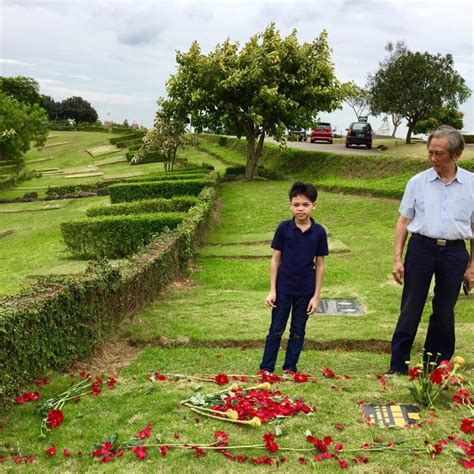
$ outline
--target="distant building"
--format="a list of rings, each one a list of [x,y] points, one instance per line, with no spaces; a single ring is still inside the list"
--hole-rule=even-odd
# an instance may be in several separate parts
[[[133,121],[131,127],[131,128],[136,129],[140,128],[139,127],[139,125],[137,121]]]

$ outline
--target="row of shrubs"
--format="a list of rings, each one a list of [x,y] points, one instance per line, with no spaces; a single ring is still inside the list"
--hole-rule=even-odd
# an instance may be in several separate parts
[[[145,250],[128,261],[120,269],[101,262],[93,263],[84,276],[48,277],[38,282],[36,286],[16,296],[0,298],[0,400],[6,402],[14,396],[22,385],[52,369],[64,369],[77,360],[87,356],[110,334],[112,330],[123,318],[140,309],[155,298],[158,292],[174,279],[191,257],[207,226],[216,200],[216,189],[208,186],[201,191],[196,205],[190,209],[184,220],[172,231],[161,234],[159,240],[152,242]]]
[[[130,201],[138,201],[157,198],[175,198],[167,207],[172,210],[187,201],[189,210],[192,201],[186,198],[190,196],[197,196],[204,187],[217,185],[218,175],[214,171],[205,179],[157,181],[117,184],[109,187],[110,198],[112,203],[125,203],[120,206],[112,205],[113,213],[104,215],[104,211],[108,213],[110,208],[103,207],[92,211],[93,216],[78,220],[61,223],[61,230],[64,241],[70,252],[77,258],[121,258],[134,254],[150,242],[155,235],[166,229],[174,229],[185,217],[185,212],[163,212],[166,206],[161,203],[162,211],[156,212],[160,205],[155,202],[152,206],[146,202],[133,205]],[[185,196],[185,200],[178,200],[177,196]],[[126,214],[120,214],[121,210],[126,210]]]
[[[176,196],[169,199],[165,199],[161,198],[157,199],[151,199],[126,203],[114,204],[110,206],[94,206],[87,209],[86,214],[89,217],[93,217],[109,215],[122,215],[137,214],[155,212],[186,212],[192,207],[197,204],[198,200],[197,196]]]
[[[197,195],[205,187],[213,184],[216,180],[217,173],[212,172],[210,177],[205,179],[200,178],[194,179],[181,179],[153,181],[149,181],[129,182],[116,184],[109,186],[109,193],[111,202],[115,203],[157,198],[169,198],[179,195]]]
[[[91,259],[100,258],[109,258],[113,259],[122,258],[136,253],[149,243],[155,235],[167,229],[175,229],[184,219],[187,213],[156,213],[101,216],[82,219],[70,222],[61,222],[61,228],[62,236],[67,247],[74,257]]]
[[[109,139],[109,143],[113,145],[115,145],[120,148],[123,148],[127,145],[123,146],[123,144],[128,143],[134,141],[140,141],[141,144],[141,140],[145,134],[145,132],[143,131],[138,130],[136,131],[132,131],[126,134],[122,134],[116,137],[113,137]]]
[[[113,184],[128,182],[133,182],[159,180],[170,180],[190,178],[196,178],[208,173],[209,170],[201,167],[196,167],[174,172],[165,172],[151,173],[146,175],[135,177],[114,179],[105,181],[103,180],[91,183],[66,185],[62,186],[50,186],[46,191],[46,196],[56,197],[68,194],[76,194],[80,192],[88,192],[104,194],[108,194],[108,187]]]

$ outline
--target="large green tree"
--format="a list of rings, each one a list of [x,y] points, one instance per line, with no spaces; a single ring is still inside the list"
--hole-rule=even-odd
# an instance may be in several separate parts
[[[37,81],[31,78],[22,76],[10,77],[1,76],[0,79],[0,91],[8,96],[13,98],[26,105],[42,104],[42,98],[39,92],[39,85]]]
[[[48,131],[46,127],[47,118],[47,114],[38,104],[28,105],[0,92],[0,161],[5,160],[20,159],[25,152],[29,150],[32,142],[36,142],[36,147],[40,147],[46,142]]]
[[[46,111],[48,115],[48,119],[51,121],[58,121],[61,117],[61,103],[55,101],[51,96],[42,95],[42,106]]]
[[[386,48],[390,55],[380,65],[375,74],[369,77],[371,109],[374,114],[397,114],[406,119],[408,129],[405,143],[410,143],[413,130],[419,121],[428,119],[436,114],[442,107],[455,108],[468,99],[471,93],[464,80],[454,68],[453,57],[449,54],[444,56],[440,54],[432,55],[427,52],[410,52],[402,41],[394,45],[389,43]]]
[[[74,96],[69,98],[62,101],[60,105],[60,117],[64,119],[73,119],[77,123],[83,122],[90,123],[95,123],[98,119],[98,115],[96,111],[89,102],[85,100],[81,97]]]
[[[271,135],[277,139],[282,139],[285,128],[293,126],[309,127],[318,112],[323,111],[329,112],[341,106],[343,95],[342,89],[335,75],[325,30],[313,42],[298,43],[296,29],[284,39],[272,23],[264,31],[253,36],[242,48],[228,39],[208,54],[203,54],[198,43],[194,42],[187,53],[177,52],[177,72],[167,82],[168,95],[178,110],[191,116],[192,124],[198,131],[207,127],[222,128],[247,139],[246,178],[251,179],[256,174],[258,161],[261,156],[265,137]]]

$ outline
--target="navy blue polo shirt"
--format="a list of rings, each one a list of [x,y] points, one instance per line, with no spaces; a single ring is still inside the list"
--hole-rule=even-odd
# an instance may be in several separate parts
[[[326,232],[322,226],[318,224],[311,217],[311,225],[304,233],[300,228],[296,226],[294,219],[288,220],[281,222],[276,231],[271,246],[273,249],[281,251],[281,259],[277,277],[277,293],[294,296],[309,295],[313,295],[315,290],[315,272],[314,261],[315,257],[328,255],[328,245]]]

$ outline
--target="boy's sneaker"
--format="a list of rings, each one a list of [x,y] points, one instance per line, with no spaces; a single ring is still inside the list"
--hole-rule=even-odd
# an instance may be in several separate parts
[[[292,377],[296,374],[296,372],[292,370],[286,369],[288,370],[284,370],[283,373],[284,375],[288,375]]]
[[[271,372],[264,370],[260,369],[257,373],[257,375],[269,377],[271,377],[273,376],[273,372]]]

